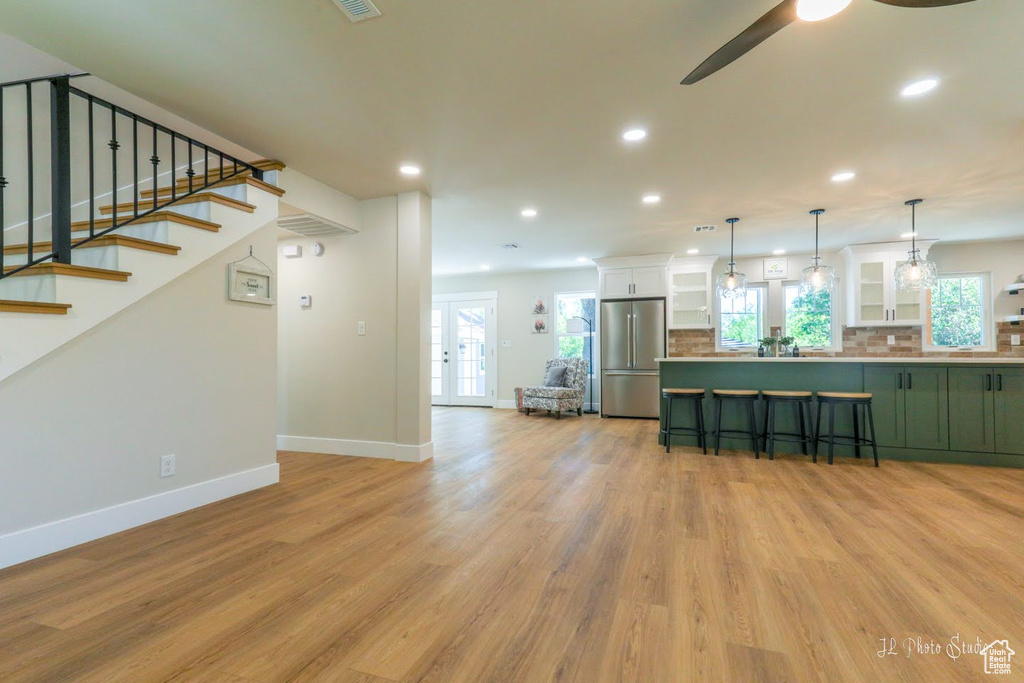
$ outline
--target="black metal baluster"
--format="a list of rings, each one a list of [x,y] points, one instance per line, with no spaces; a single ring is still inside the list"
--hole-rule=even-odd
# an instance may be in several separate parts
[[[107,146],[111,149],[112,177],[112,193],[113,205],[116,207],[118,203],[117,165],[117,152],[120,147],[117,137],[117,132],[116,119],[117,113],[115,108],[111,106],[111,139]],[[116,224],[116,216],[112,216],[111,221],[111,227]]]
[[[95,237],[95,189],[94,121],[94,104],[92,96],[88,97],[88,128],[89,162],[88,180],[89,190],[89,232],[90,238]]]
[[[70,142],[70,87],[68,77],[52,79],[50,86],[51,215],[51,244],[54,263],[71,264],[71,175]]]
[[[176,135],[172,131],[170,141],[171,139],[171,192],[172,202],[176,200]]]
[[[193,180],[195,173],[193,166],[193,142],[190,138],[187,140],[188,146],[188,169],[186,173],[188,180],[188,187],[190,195],[193,191]]]
[[[219,180],[223,181],[224,177],[224,157],[223,153],[218,152],[219,166]]]
[[[154,124],[152,127],[153,132],[152,137],[152,154],[150,161],[153,167],[153,204],[152,208],[155,209],[157,205],[158,193],[159,189],[158,184],[158,167],[160,159],[157,154],[157,128]]]
[[[138,204],[139,194],[138,159],[138,137],[137,133],[138,125],[138,117],[133,115],[132,141],[133,177],[133,205],[134,217],[138,218],[139,210]],[[117,209],[115,204],[115,216],[116,218]]]
[[[34,254],[34,170],[33,145],[32,96],[31,83],[26,83],[27,140],[27,181],[28,193],[27,210],[28,230],[27,263],[32,263]]]
[[[204,180],[202,184],[204,188],[208,185],[210,180],[209,161],[209,146],[204,144]]]

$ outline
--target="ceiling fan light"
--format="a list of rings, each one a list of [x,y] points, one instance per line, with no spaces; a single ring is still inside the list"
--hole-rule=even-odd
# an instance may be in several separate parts
[[[829,18],[844,10],[850,4],[852,0],[798,0],[796,11],[798,18],[804,21],[813,22],[824,20]]]

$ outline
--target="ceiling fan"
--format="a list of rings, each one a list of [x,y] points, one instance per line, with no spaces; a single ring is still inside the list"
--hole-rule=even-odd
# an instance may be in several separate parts
[[[789,24],[799,20],[811,22],[830,18],[845,9],[853,0],[784,0],[744,31],[713,54],[684,79],[681,84],[690,85],[698,82],[736,60]],[[910,8],[930,8],[950,6],[975,1],[973,0],[874,0],[887,5]]]

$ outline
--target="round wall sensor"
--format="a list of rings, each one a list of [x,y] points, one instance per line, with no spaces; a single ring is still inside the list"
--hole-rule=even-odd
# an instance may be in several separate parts
[[[322,243],[318,242],[314,242],[312,246],[312,251],[315,256],[322,256],[324,252],[324,247]]]

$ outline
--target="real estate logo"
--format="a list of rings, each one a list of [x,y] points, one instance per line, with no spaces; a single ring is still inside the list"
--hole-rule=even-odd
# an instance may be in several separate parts
[[[1008,640],[1004,639],[994,641],[982,649],[980,653],[984,658],[984,670],[985,674],[1007,675],[1011,674],[1011,658],[1015,653],[1009,646]]]

